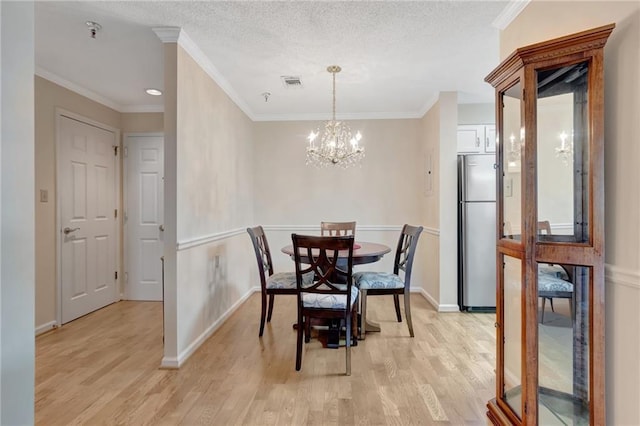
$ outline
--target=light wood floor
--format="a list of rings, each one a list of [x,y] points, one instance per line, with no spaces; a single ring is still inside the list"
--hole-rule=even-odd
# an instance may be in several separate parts
[[[277,297],[272,322],[266,326],[263,338],[258,339],[259,297],[256,293],[178,370],[158,369],[162,355],[161,304],[156,302],[119,302],[36,339],[36,423],[40,425],[100,424],[155,425],[281,425],[347,424],[438,425],[487,424],[485,403],[494,396],[495,341],[494,314],[438,313],[419,294],[412,297],[415,338],[409,338],[406,323],[396,323],[391,296],[368,298],[368,318],[381,322],[382,332],[370,334],[352,350],[352,376],[345,376],[345,349],[324,349],[316,339],[305,345],[302,370],[295,372],[295,334],[291,326],[295,317],[295,297]]]

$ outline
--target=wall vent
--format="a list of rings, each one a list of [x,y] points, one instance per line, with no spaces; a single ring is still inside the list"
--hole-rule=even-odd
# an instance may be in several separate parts
[[[302,88],[302,83],[300,77],[296,76],[281,76],[282,82],[283,80],[283,85],[287,88]]]

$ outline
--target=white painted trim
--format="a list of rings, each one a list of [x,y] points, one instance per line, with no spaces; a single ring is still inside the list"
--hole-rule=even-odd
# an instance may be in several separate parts
[[[177,358],[172,358],[164,357],[161,363],[161,367],[166,368],[178,368],[183,365],[186,360],[217,330],[218,330],[231,315],[255,292],[256,287],[252,287],[218,319],[214,322],[197,338],[183,351],[179,354]],[[260,290],[258,286],[258,291]]]
[[[496,28],[500,30],[504,30],[526,7],[529,4],[530,0],[511,0],[499,15],[494,20],[491,25]]]
[[[568,231],[566,230],[573,231],[574,227],[573,223],[553,223],[551,224],[550,224],[552,232],[552,233],[556,233],[560,231]]]
[[[177,242],[177,250],[180,251],[226,239],[247,232],[244,227],[189,239]],[[263,229],[270,231],[281,231],[285,232],[306,231],[320,231],[320,225],[264,225]],[[402,225],[365,225],[363,226],[358,226],[357,230],[365,232],[374,231],[387,231],[398,232],[402,230]]]
[[[426,234],[434,235],[435,236],[439,236],[440,234],[440,230],[435,228],[425,227],[424,226],[424,230]]]
[[[58,322],[54,320],[41,325],[36,327],[35,330],[35,335],[37,336],[44,333],[49,331],[58,327]]]
[[[418,292],[435,308],[437,312],[441,312],[445,313],[450,312],[459,312],[459,305],[439,304],[424,288],[418,288]],[[413,289],[410,290],[413,292]]]
[[[419,117],[416,118],[421,118],[425,116],[428,111],[434,106],[439,99],[439,94],[435,94],[432,98],[428,99],[423,106],[418,112]]]
[[[249,107],[235,91],[229,83],[212,63],[205,53],[200,48],[188,35],[182,28],[176,27],[157,27],[152,29],[163,43],[178,43],[191,57],[229,97],[252,121],[256,121],[253,113]]]
[[[121,113],[157,112],[164,112],[164,105],[129,105],[125,106],[92,91],[75,83],[69,81],[41,67],[36,67],[35,72],[36,75],[53,83],[100,104]]]
[[[336,119],[341,120],[373,120],[396,119],[421,119],[424,115],[421,111],[385,112],[342,113],[337,113]],[[264,121],[327,121],[330,117],[327,112],[320,113],[294,114],[254,114],[253,121],[261,122]]]
[[[187,240],[177,242],[177,251],[187,250],[188,249],[203,245],[222,240],[236,236],[246,232],[246,228],[239,228],[221,232],[199,237],[194,238]]]
[[[151,29],[158,37],[163,43],[177,43],[179,39],[181,32],[181,27],[155,27]]]
[[[164,104],[160,105],[133,105],[123,106],[120,110],[121,113],[164,113]]]
[[[640,271],[636,271],[618,267],[614,265],[605,264],[605,280],[606,284],[620,285],[640,290]]]

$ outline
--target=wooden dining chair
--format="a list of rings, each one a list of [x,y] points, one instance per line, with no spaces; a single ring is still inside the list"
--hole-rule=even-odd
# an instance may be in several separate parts
[[[262,301],[259,337],[263,335],[265,320],[265,314],[267,323],[271,321],[275,295],[280,294],[296,295],[296,276],[295,272],[286,272],[274,273],[271,253],[267,239],[263,229],[261,226],[246,229],[253,244],[259,271],[261,286],[261,303]],[[267,296],[269,296],[268,313],[267,312]]]
[[[550,300],[551,309],[555,313],[553,302],[553,298],[565,298],[569,300],[570,315],[573,319],[574,301],[574,288],[573,279],[574,267],[569,265],[554,265],[542,263],[538,265],[538,296],[542,301],[540,323],[544,322],[544,315],[546,308],[546,300]],[[538,234],[552,235],[550,222],[545,220],[537,223]]]
[[[329,222],[321,221],[321,236],[338,236],[355,235],[356,225],[356,221],[348,222]]]
[[[417,227],[405,224],[401,232],[397,246],[394,263],[393,273],[363,271],[354,274],[354,282],[360,291],[360,304],[361,324],[366,324],[366,305],[368,296],[393,295],[395,308],[398,322],[402,321],[399,302],[399,295],[403,295],[406,321],[409,329],[410,336],[414,338],[410,307],[410,286],[413,262],[419,237],[423,229],[422,225]],[[360,332],[360,338],[364,340],[366,333]]]
[[[358,290],[353,284],[352,273],[354,236],[309,236],[292,234],[296,272],[297,297],[298,307],[296,359],[296,370],[300,371],[302,360],[302,341],[308,342],[310,338],[311,325],[311,318],[336,319],[345,323],[346,369],[346,375],[351,375],[351,351],[352,339],[357,337],[357,310]],[[337,255],[339,251],[347,251],[346,264],[344,264],[345,257]],[[310,283],[305,281],[305,277],[313,274],[314,278]]]

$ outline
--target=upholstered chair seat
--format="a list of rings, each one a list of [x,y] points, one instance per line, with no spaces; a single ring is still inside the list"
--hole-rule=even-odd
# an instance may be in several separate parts
[[[399,275],[392,273],[363,271],[365,272],[357,272],[353,274],[354,280],[354,284],[360,289],[364,289],[368,290],[375,289],[395,289],[404,288],[405,284],[403,279]]]

